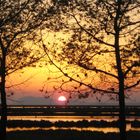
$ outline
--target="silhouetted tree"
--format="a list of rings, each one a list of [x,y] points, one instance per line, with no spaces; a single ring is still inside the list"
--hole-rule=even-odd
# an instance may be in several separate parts
[[[118,99],[119,103],[119,118],[120,140],[126,140],[126,130],[125,101],[125,97],[129,96],[130,89],[134,89],[140,82],[140,40],[139,29],[140,31],[140,19],[139,21],[140,13],[140,0],[77,0],[69,1],[65,2],[62,0],[55,2],[58,7],[58,9],[62,12],[59,16],[59,21],[61,20],[60,28],[65,22],[65,31],[71,35],[71,38],[69,38],[69,42],[64,42],[63,46],[52,49],[53,59],[57,59],[62,62],[64,62],[65,68],[60,68],[55,61],[50,60],[69,80],[63,82],[66,84],[73,81],[79,83],[77,87],[72,84],[73,90],[79,92],[79,87],[82,91],[82,86],[84,86],[86,94],[79,97],[81,98],[88,97],[89,93],[99,93],[102,95],[106,94],[112,99]],[[44,46],[44,50],[48,53],[49,52]],[[63,84],[60,86],[62,90],[62,88]],[[80,71],[78,74],[78,70]]]
[[[33,63],[38,61],[42,56],[42,54],[34,47],[29,46],[30,41],[34,41],[38,38],[37,35],[37,29],[39,28],[43,29],[43,23],[49,19],[50,19],[53,13],[53,6],[51,1],[49,0],[9,0],[1,0],[0,3],[0,87],[1,107],[0,105],[1,113],[0,133],[0,137],[4,140],[6,139],[6,135],[7,115],[7,111],[6,90],[6,77],[14,72],[23,68],[27,66],[32,66]],[[49,23],[45,25],[47,26],[51,23]]]

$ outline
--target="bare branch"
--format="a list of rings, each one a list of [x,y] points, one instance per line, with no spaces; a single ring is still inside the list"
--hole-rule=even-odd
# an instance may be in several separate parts
[[[35,75],[33,75],[31,76],[25,80],[19,83],[10,85],[11,86],[6,86],[7,89],[14,87],[16,87],[24,84],[28,81],[32,79]]]
[[[140,21],[135,21],[137,22],[130,22],[127,24],[120,27],[120,30],[124,29],[129,26],[129,27],[133,25],[136,25],[140,23]]]

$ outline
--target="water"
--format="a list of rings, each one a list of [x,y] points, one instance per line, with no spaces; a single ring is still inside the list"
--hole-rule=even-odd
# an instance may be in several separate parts
[[[67,121],[71,122],[71,121],[75,122],[84,120],[93,121],[103,121],[101,120],[108,122],[117,121],[119,117],[115,116],[98,116],[100,115],[92,116],[94,115],[90,116],[68,116],[68,114],[70,115],[68,111],[64,113],[67,113],[67,116],[37,116],[39,110],[41,113],[49,110],[47,109],[52,109],[59,112],[59,111],[65,111],[68,109],[72,110],[77,111],[76,109],[82,109],[80,110],[87,108],[85,109],[94,109],[95,113],[99,110],[97,109],[101,109],[101,113],[106,109],[117,109],[116,107],[112,107],[108,106],[107,107],[93,106],[89,106],[89,108],[84,106],[72,106],[67,107],[65,106],[61,106],[60,108],[57,106],[18,106],[13,106],[9,108],[15,109],[15,113],[17,113],[18,110],[20,115],[20,113],[23,113],[28,110],[28,113],[35,113],[36,110],[36,116],[8,116],[8,120],[22,120],[23,122],[27,120],[32,121],[49,121],[53,123],[58,121],[62,121],[66,122]],[[57,130],[61,129],[62,130],[67,130],[88,131],[105,132],[103,133],[114,132],[119,132],[119,129],[116,127],[58,127],[55,126],[51,127],[13,127],[7,128],[7,130],[8,132],[13,131],[21,131],[26,130],[30,131],[37,130]],[[131,125],[130,121],[139,120],[140,122],[140,116],[134,116],[136,115],[129,117],[127,117],[128,122],[129,120],[130,122],[128,124],[127,122],[127,131],[131,131],[129,130],[136,131],[140,131],[140,127],[138,127],[136,128],[131,126]],[[107,114],[111,114],[111,112],[104,112]],[[135,107],[130,107],[128,108],[132,108],[133,111]],[[136,109],[139,109],[137,106]],[[23,109],[27,108],[26,109],[26,110]],[[117,110],[116,113],[118,113]],[[88,110],[90,111],[92,110]],[[62,113],[64,112],[60,112]]]
[[[75,122],[84,120],[93,121],[99,121],[103,120],[108,122],[117,121],[118,119],[118,117],[104,116],[97,116],[93,117],[87,116],[12,116],[8,117],[8,120],[22,120],[24,122],[25,120],[36,121],[49,121],[53,123],[57,121],[62,121],[66,122],[67,121],[71,122],[71,121]],[[22,131],[26,130],[30,131],[37,130],[61,130],[68,130],[87,131],[92,131],[108,133],[109,132],[119,132],[119,129],[116,127],[85,127],[54,127],[29,127],[31,128],[25,127],[17,127],[15,128],[7,128],[7,130],[8,132],[13,131]],[[140,131],[140,128],[137,128],[131,127],[131,123],[128,123],[127,126],[127,131]],[[138,116],[137,118],[133,117],[130,117],[126,119],[129,121],[140,120],[140,119]]]

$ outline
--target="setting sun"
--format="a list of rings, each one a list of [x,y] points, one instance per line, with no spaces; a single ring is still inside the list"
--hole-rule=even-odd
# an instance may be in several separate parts
[[[58,101],[59,101],[63,102],[67,100],[65,96],[60,96],[58,97]]]

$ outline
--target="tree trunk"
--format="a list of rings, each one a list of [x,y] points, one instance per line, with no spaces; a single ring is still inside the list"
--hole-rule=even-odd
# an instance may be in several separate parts
[[[123,77],[122,79],[119,79],[119,107],[120,105],[119,110],[119,123],[120,135],[120,139],[123,140],[127,140],[126,129],[126,123],[125,108],[125,103],[124,88],[124,84]],[[119,77],[121,78],[121,76]]]
[[[118,74],[119,90],[118,94],[119,98],[119,122],[120,136],[120,140],[127,140],[126,135],[126,123],[125,108],[125,102],[124,87],[124,77],[121,65],[121,59],[119,47],[119,34],[116,34],[115,41],[115,49],[116,59]]]
[[[119,89],[118,95],[119,97],[119,122],[120,136],[120,140],[127,140],[126,135],[126,123],[125,108],[125,102],[124,87],[124,78],[121,66],[121,61],[119,47],[116,43],[115,49],[116,53],[116,60],[118,73]]]
[[[1,100],[1,115],[0,130],[0,137],[2,140],[6,140],[6,133],[7,119],[7,104],[6,97],[5,84],[6,80],[5,82],[5,76],[6,78],[5,74],[6,62],[6,52],[3,48],[1,63],[1,81],[0,86]]]
[[[119,40],[120,28],[119,21],[121,13],[121,0],[119,0],[117,1],[118,7],[116,12],[116,16],[114,22],[114,27],[115,33],[114,38],[115,36],[114,48],[115,46],[116,63],[118,75],[119,89],[118,93],[119,99],[119,124],[120,136],[120,140],[127,140],[126,131],[126,122],[125,107],[125,102],[124,87],[124,76],[122,68],[121,56],[120,51]]]
[[[2,138],[2,140],[6,140],[6,133],[7,119],[7,107],[5,95],[4,94],[6,93],[3,92],[2,94],[4,95],[1,97],[1,120],[0,133],[0,138]],[[0,91],[2,92],[2,90]]]

